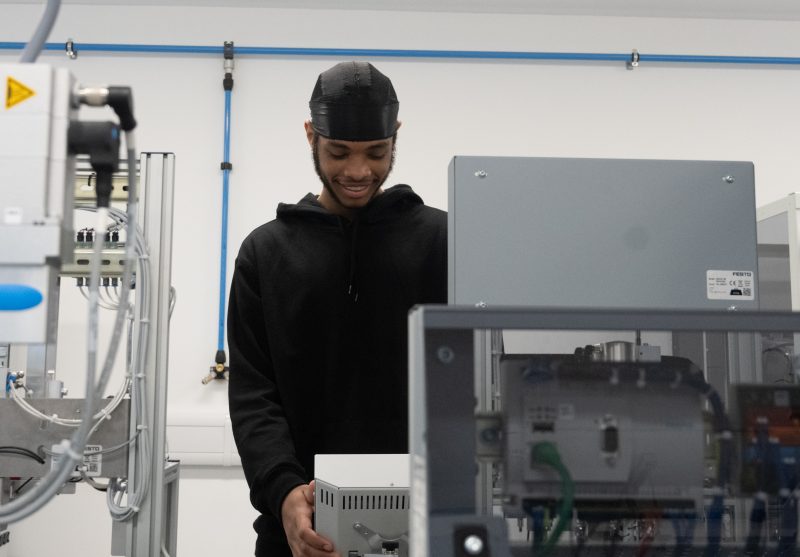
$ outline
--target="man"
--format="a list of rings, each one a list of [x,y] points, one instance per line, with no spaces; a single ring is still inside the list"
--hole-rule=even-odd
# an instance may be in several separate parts
[[[297,205],[279,204],[276,219],[254,230],[241,245],[232,282],[228,320],[228,336],[231,359],[229,401],[234,433],[254,507],[262,513],[255,523],[257,557],[330,557],[338,554],[332,544],[312,530],[314,455],[337,453],[402,453],[408,451],[407,312],[416,303],[446,303],[446,213],[426,206],[408,185],[381,188],[392,168],[398,127],[398,100],[390,80],[369,63],[347,61],[320,74],[310,100],[311,118],[304,126],[322,187],[320,195],[307,194]]]

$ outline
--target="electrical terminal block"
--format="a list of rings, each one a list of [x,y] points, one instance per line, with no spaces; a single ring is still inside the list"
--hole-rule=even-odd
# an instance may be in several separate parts
[[[120,278],[123,274],[126,254],[124,244],[111,242],[111,247],[107,247],[102,250],[101,258],[101,273],[104,277],[111,278],[115,277]],[[64,263],[60,271],[60,276],[81,277],[87,281],[90,273],[91,259],[94,253],[92,247],[82,247],[79,244],[74,251],[74,260],[70,263]],[[86,245],[89,243],[89,238],[91,235],[93,242],[94,230],[85,230]],[[85,281],[84,285],[89,285]]]

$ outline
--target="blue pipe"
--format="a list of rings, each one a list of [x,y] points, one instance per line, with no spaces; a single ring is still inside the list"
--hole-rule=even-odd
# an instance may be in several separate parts
[[[214,46],[172,45],[147,45],[99,43],[73,43],[74,49],[86,52],[147,53],[176,53],[199,54],[223,54],[223,48]],[[0,50],[12,50],[23,49],[26,43],[16,42],[0,42]],[[65,44],[59,43],[47,43],[42,50],[51,51],[65,51]]]
[[[412,50],[320,48],[245,47],[236,46],[235,55],[302,56],[367,57],[380,58],[482,59],[517,60],[602,61],[628,62],[632,54],[594,53],[525,52],[513,51]],[[766,65],[800,65],[800,58],[791,57],[741,56],[639,54],[639,62]],[[127,53],[207,54],[218,55],[223,54],[223,47],[190,45],[151,45],[145,44],[75,43],[74,48],[78,51],[90,52]],[[23,50],[26,44],[22,42],[0,42],[0,50]],[[48,51],[64,51],[65,44],[60,43],[47,43],[44,48]]]
[[[276,55],[323,56],[389,58],[425,58],[448,59],[498,59],[600,61],[626,61],[631,59],[631,54],[570,53],[526,52],[504,51],[468,51],[446,50],[406,50],[372,49],[298,48],[256,47],[237,47],[237,53],[259,55]]]
[[[218,351],[224,351],[225,327],[226,285],[227,270],[226,272],[227,254],[228,219],[229,178],[230,168],[223,168],[222,208],[220,270],[220,288],[218,334]],[[229,163],[230,151],[231,90],[225,90],[224,142],[224,163]]]
[[[640,54],[640,62],[704,63],[705,64],[738,64],[761,65],[800,65],[800,58],[792,57],[727,56],[699,55],[648,55]]]

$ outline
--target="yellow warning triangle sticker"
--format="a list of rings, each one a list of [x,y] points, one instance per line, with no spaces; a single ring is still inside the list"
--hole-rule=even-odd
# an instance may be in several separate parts
[[[18,104],[30,98],[35,95],[35,91],[11,77],[7,77],[6,98],[5,106],[7,110]]]

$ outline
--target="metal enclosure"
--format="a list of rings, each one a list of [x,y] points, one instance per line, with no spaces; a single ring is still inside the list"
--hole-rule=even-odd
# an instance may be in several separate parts
[[[639,510],[655,500],[672,507],[699,508],[702,504],[704,433],[701,397],[687,385],[671,385],[672,376],[660,375],[661,362],[633,364],[641,374],[642,381],[609,381],[607,371],[623,372],[631,366],[622,363],[596,364],[592,367],[579,365],[572,355],[509,355],[504,357],[500,367],[501,399],[503,403],[505,457],[504,490],[532,500],[546,501],[557,498],[561,490],[557,475],[550,470],[530,467],[527,455],[537,442],[555,442],[575,484],[575,502],[584,509],[591,503],[594,513],[610,507],[617,516],[623,514],[618,501],[625,499]],[[525,516],[516,501],[505,506],[506,516]]]
[[[130,400],[122,400],[118,408],[100,426],[87,444],[87,450],[98,451],[115,447],[120,448],[108,454],[86,455],[83,462],[87,467],[87,475],[91,477],[126,477],[128,472],[128,458],[129,448],[124,445],[129,438],[129,428]],[[72,433],[72,429],[52,424],[46,424],[41,420],[22,411],[11,398],[0,400],[0,422],[3,426],[0,436],[0,445],[26,448],[34,453],[40,453],[42,447],[55,451],[58,444]],[[54,457],[41,453],[45,458],[44,464],[12,454],[8,455],[0,455],[0,478],[19,477],[25,478],[32,477],[39,478],[45,476],[52,466]],[[41,398],[28,401],[43,413],[68,418],[79,419],[84,399],[49,399]],[[76,473],[74,477],[81,477]]]
[[[68,70],[33,64],[5,64],[0,67],[0,81],[7,90],[5,105],[0,113],[0,249],[0,343],[45,344],[51,342],[56,332],[49,326],[57,315],[58,301],[56,282],[61,261],[72,256],[72,193],[64,185],[73,181],[74,165],[72,157],[67,154],[67,130],[78,111],[70,104],[70,95],[75,82]]]
[[[449,303],[454,304],[522,305],[544,307],[703,309],[758,308],[754,171],[752,163],[743,162],[490,157],[454,156],[449,168]]]
[[[800,310],[800,279],[800,229],[798,225],[800,218],[800,200],[797,193],[792,193],[786,197],[757,209],[758,228],[759,279],[761,294],[761,308],[771,310]]]

